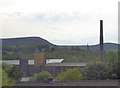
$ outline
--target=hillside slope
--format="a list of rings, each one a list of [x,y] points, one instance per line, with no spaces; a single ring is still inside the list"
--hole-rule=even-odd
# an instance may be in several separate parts
[[[114,51],[118,50],[118,44],[112,43],[104,43],[104,50],[107,51]],[[90,46],[90,50],[94,51],[99,50],[100,45],[98,44],[96,45],[92,45]],[[86,49],[86,47],[84,46],[80,46],[81,49]]]
[[[107,51],[118,51],[118,45],[120,44],[110,43],[104,43],[104,50]],[[79,47],[80,49],[87,50],[87,46],[86,45],[82,45],[80,46],[59,46],[57,47],[64,48],[68,48],[75,47]],[[89,47],[89,50],[94,51],[100,50],[99,49],[100,45],[98,44],[94,45],[90,45]]]
[[[42,38],[38,37],[23,37],[21,38],[14,38],[2,39],[2,45],[5,46],[11,46],[18,45],[23,46],[21,45],[35,44],[42,44],[53,45],[55,45],[46,40]],[[104,43],[104,50],[107,51],[117,51],[118,49],[118,44],[112,43]],[[99,50],[99,44],[95,45],[90,45],[89,48],[92,52],[93,51]],[[82,49],[86,50],[87,48],[87,46],[86,45],[82,45],[80,46],[76,46],[79,47],[81,49]],[[64,48],[70,48],[73,46],[64,46],[56,45],[57,47]]]
[[[2,45],[4,46],[8,46],[21,45],[19,46],[23,45],[34,44],[44,44],[51,45],[53,44],[44,39],[39,37],[24,37],[22,38],[14,38],[2,39]]]

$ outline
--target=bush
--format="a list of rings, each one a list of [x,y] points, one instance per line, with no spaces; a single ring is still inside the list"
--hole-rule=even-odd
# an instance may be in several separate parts
[[[15,84],[15,80],[8,77],[8,75],[3,69],[2,71],[2,86],[13,86]]]
[[[47,82],[49,78],[53,78],[53,77],[50,73],[46,71],[44,71],[40,72],[40,73],[36,75],[31,78],[30,79],[31,82]]]
[[[82,79],[91,80],[102,80],[113,79],[118,78],[118,73],[117,64],[113,63],[103,62],[100,61],[96,62],[92,62],[87,64],[86,67],[84,67],[81,71],[82,75]]]
[[[54,79],[57,81],[69,81],[76,80],[80,80],[82,76],[81,77],[80,70],[77,68],[71,68],[73,69],[68,69],[64,72],[62,72]]]
[[[3,63],[2,64],[2,70],[3,68],[5,72],[9,73],[13,67],[14,66],[9,64]]]
[[[13,67],[9,73],[9,77],[10,77],[16,80],[17,81],[18,81],[22,78],[23,74],[23,73],[18,67],[14,66]]]
[[[3,62],[2,67],[6,73],[7,73],[9,77],[17,81],[18,81],[22,78],[23,72],[16,66],[11,65],[4,63]]]
[[[111,79],[119,79],[120,77],[120,70],[118,66],[119,66],[118,63],[119,62],[114,61],[116,62],[109,63],[109,67],[113,68],[112,69],[110,73],[109,71],[108,78]]]

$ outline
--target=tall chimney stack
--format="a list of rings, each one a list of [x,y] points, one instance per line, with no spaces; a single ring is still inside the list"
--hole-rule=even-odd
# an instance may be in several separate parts
[[[100,20],[100,60],[103,61],[104,61],[104,57],[103,56],[104,52],[104,48],[103,37],[103,20]]]

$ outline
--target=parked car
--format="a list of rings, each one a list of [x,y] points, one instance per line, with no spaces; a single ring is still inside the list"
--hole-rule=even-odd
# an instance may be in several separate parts
[[[54,86],[54,79],[53,78],[49,78],[48,81],[47,86]]]

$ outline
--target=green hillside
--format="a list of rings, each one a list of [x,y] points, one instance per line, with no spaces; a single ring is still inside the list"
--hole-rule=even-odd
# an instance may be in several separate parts
[[[33,54],[35,50],[35,49],[39,49],[40,50],[45,49],[47,59],[51,59],[58,58],[56,59],[62,58],[66,60],[68,62],[84,62],[95,61],[99,60],[99,45],[97,45],[89,46],[89,50],[88,51],[87,46],[61,46],[55,45],[51,43],[46,40],[42,39],[38,37],[34,38],[28,37],[30,38],[21,38],[9,39],[5,39],[3,40],[2,55],[3,58],[1,59],[8,60],[17,60],[23,57],[27,57],[29,59],[34,59]],[[104,60],[106,61],[110,61],[117,60],[118,58],[118,44],[109,43],[105,43],[104,46]]]

